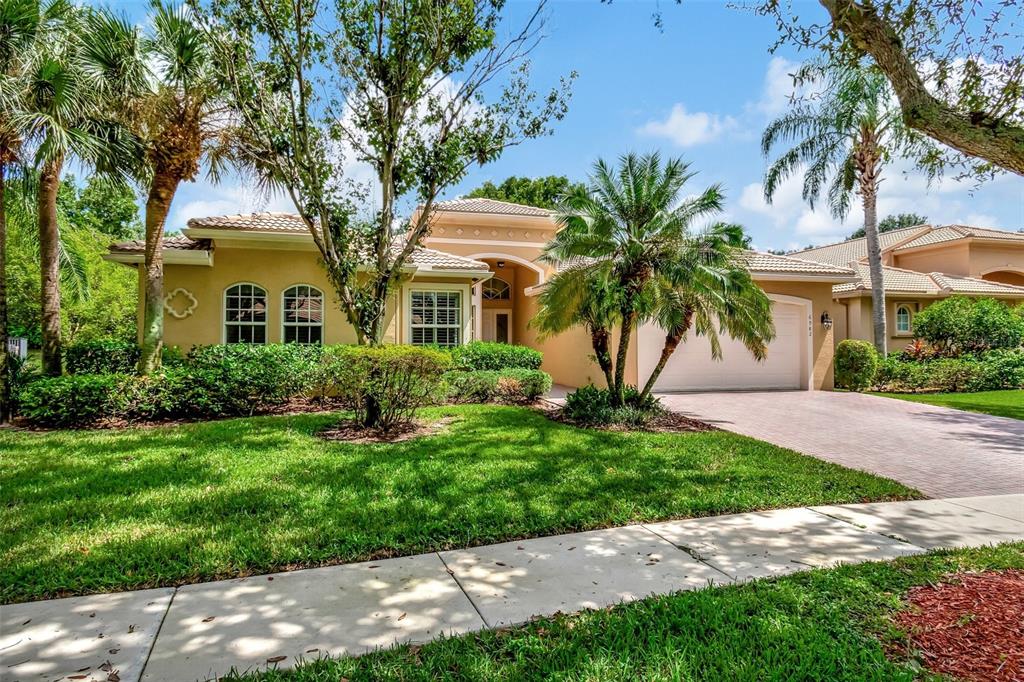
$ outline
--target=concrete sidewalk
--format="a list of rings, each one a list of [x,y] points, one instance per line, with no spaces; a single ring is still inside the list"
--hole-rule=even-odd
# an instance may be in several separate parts
[[[3,680],[53,680],[63,678],[129,682],[209,679],[230,671],[292,666],[300,659],[361,653],[402,642],[423,642],[438,636],[524,622],[532,617],[605,606],[653,595],[784,574],[805,569],[907,556],[934,548],[979,545],[1024,539],[1024,494],[989,497],[800,508],[647,524],[504,543],[491,546],[160,589],[0,606],[0,652]]]

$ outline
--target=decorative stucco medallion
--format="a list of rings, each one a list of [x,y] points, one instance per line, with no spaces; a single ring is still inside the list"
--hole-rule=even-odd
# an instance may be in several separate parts
[[[516,234],[512,231],[510,229],[507,233],[507,234],[509,238],[513,238],[515,235]]]
[[[164,307],[167,312],[175,318],[182,319],[192,315],[198,303],[193,294],[184,288],[180,287],[175,289],[165,296],[164,301]]]
[[[480,235],[480,231],[479,229],[475,229],[473,233],[475,237]]]
[[[464,231],[462,228],[457,228],[456,230],[456,234],[458,235],[462,235]]]
[[[544,232],[543,234],[542,232],[542,238],[546,241],[550,239],[550,235],[548,232]]]
[[[529,239],[531,235],[531,233],[527,231],[527,232],[524,233],[524,238]]]
[[[490,235],[492,237],[497,237],[498,235],[498,234],[497,230],[491,230]]]
[[[435,231],[439,234],[444,234],[446,233],[446,229],[442,227],[440,227]]]

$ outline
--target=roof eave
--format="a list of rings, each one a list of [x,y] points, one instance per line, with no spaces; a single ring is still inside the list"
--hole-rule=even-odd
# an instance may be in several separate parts
[[[213,254],[211,250],[201,249],[166,249],[162,249],[163,263],[171,265],[192,265],[213,267]],[[143,251],[111,251],[101,256],[103,260],[132,266],[144,263],[145,255]]]

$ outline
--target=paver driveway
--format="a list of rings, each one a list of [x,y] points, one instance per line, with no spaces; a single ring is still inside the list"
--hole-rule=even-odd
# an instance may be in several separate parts
[[[932,497],[954,497],[1024,493],[1024,421],[973,413],[869,395],[822,391],[786,392],[728,392],[661,395],[667,407],[727,429],[849,467],[879,474],[912,486]]]

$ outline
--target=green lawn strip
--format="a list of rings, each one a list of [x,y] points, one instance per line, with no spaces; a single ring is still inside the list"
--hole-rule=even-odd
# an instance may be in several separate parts
[[[987,414],[1024,420],[1024,390],[998,390],[972,393],[944,393],[922,394],[887,393],[875,393],[880,396]]]
[[[116,431],[8,432],[0,434],[0,575],[3,603],[70,595],[187,583],[290,568],[386,557],[648,521],[805,505],[921,497],[917,492],[893,481],[841,467],[728,432],[669,434],[615,433],[572,428],[523,407],[461,406],[426,410],[425,418],[456,417],[442,434],[390,445],[328,443],[314,435],[339,417],[327,414],[261,417],[166,427]]]
[[[890,620],[910,586],[936,583],[952,572],[1024,567],[1024,542],[987,548],[945,551],[893,561],[811,571],[782,578],[651,598],[613,608],[536,621],[526,626],[439,640],[420,647],[402,647],[358,657],[310,662],[290,671],[273,671],[246,677],[264,682],[323,682],[341,680],[432,680],[436,679],[513,680],[551,679],[592,681],[633,679],[654,680],[900,680],[940,679],[924,672],[906,649],[903,635]]]

